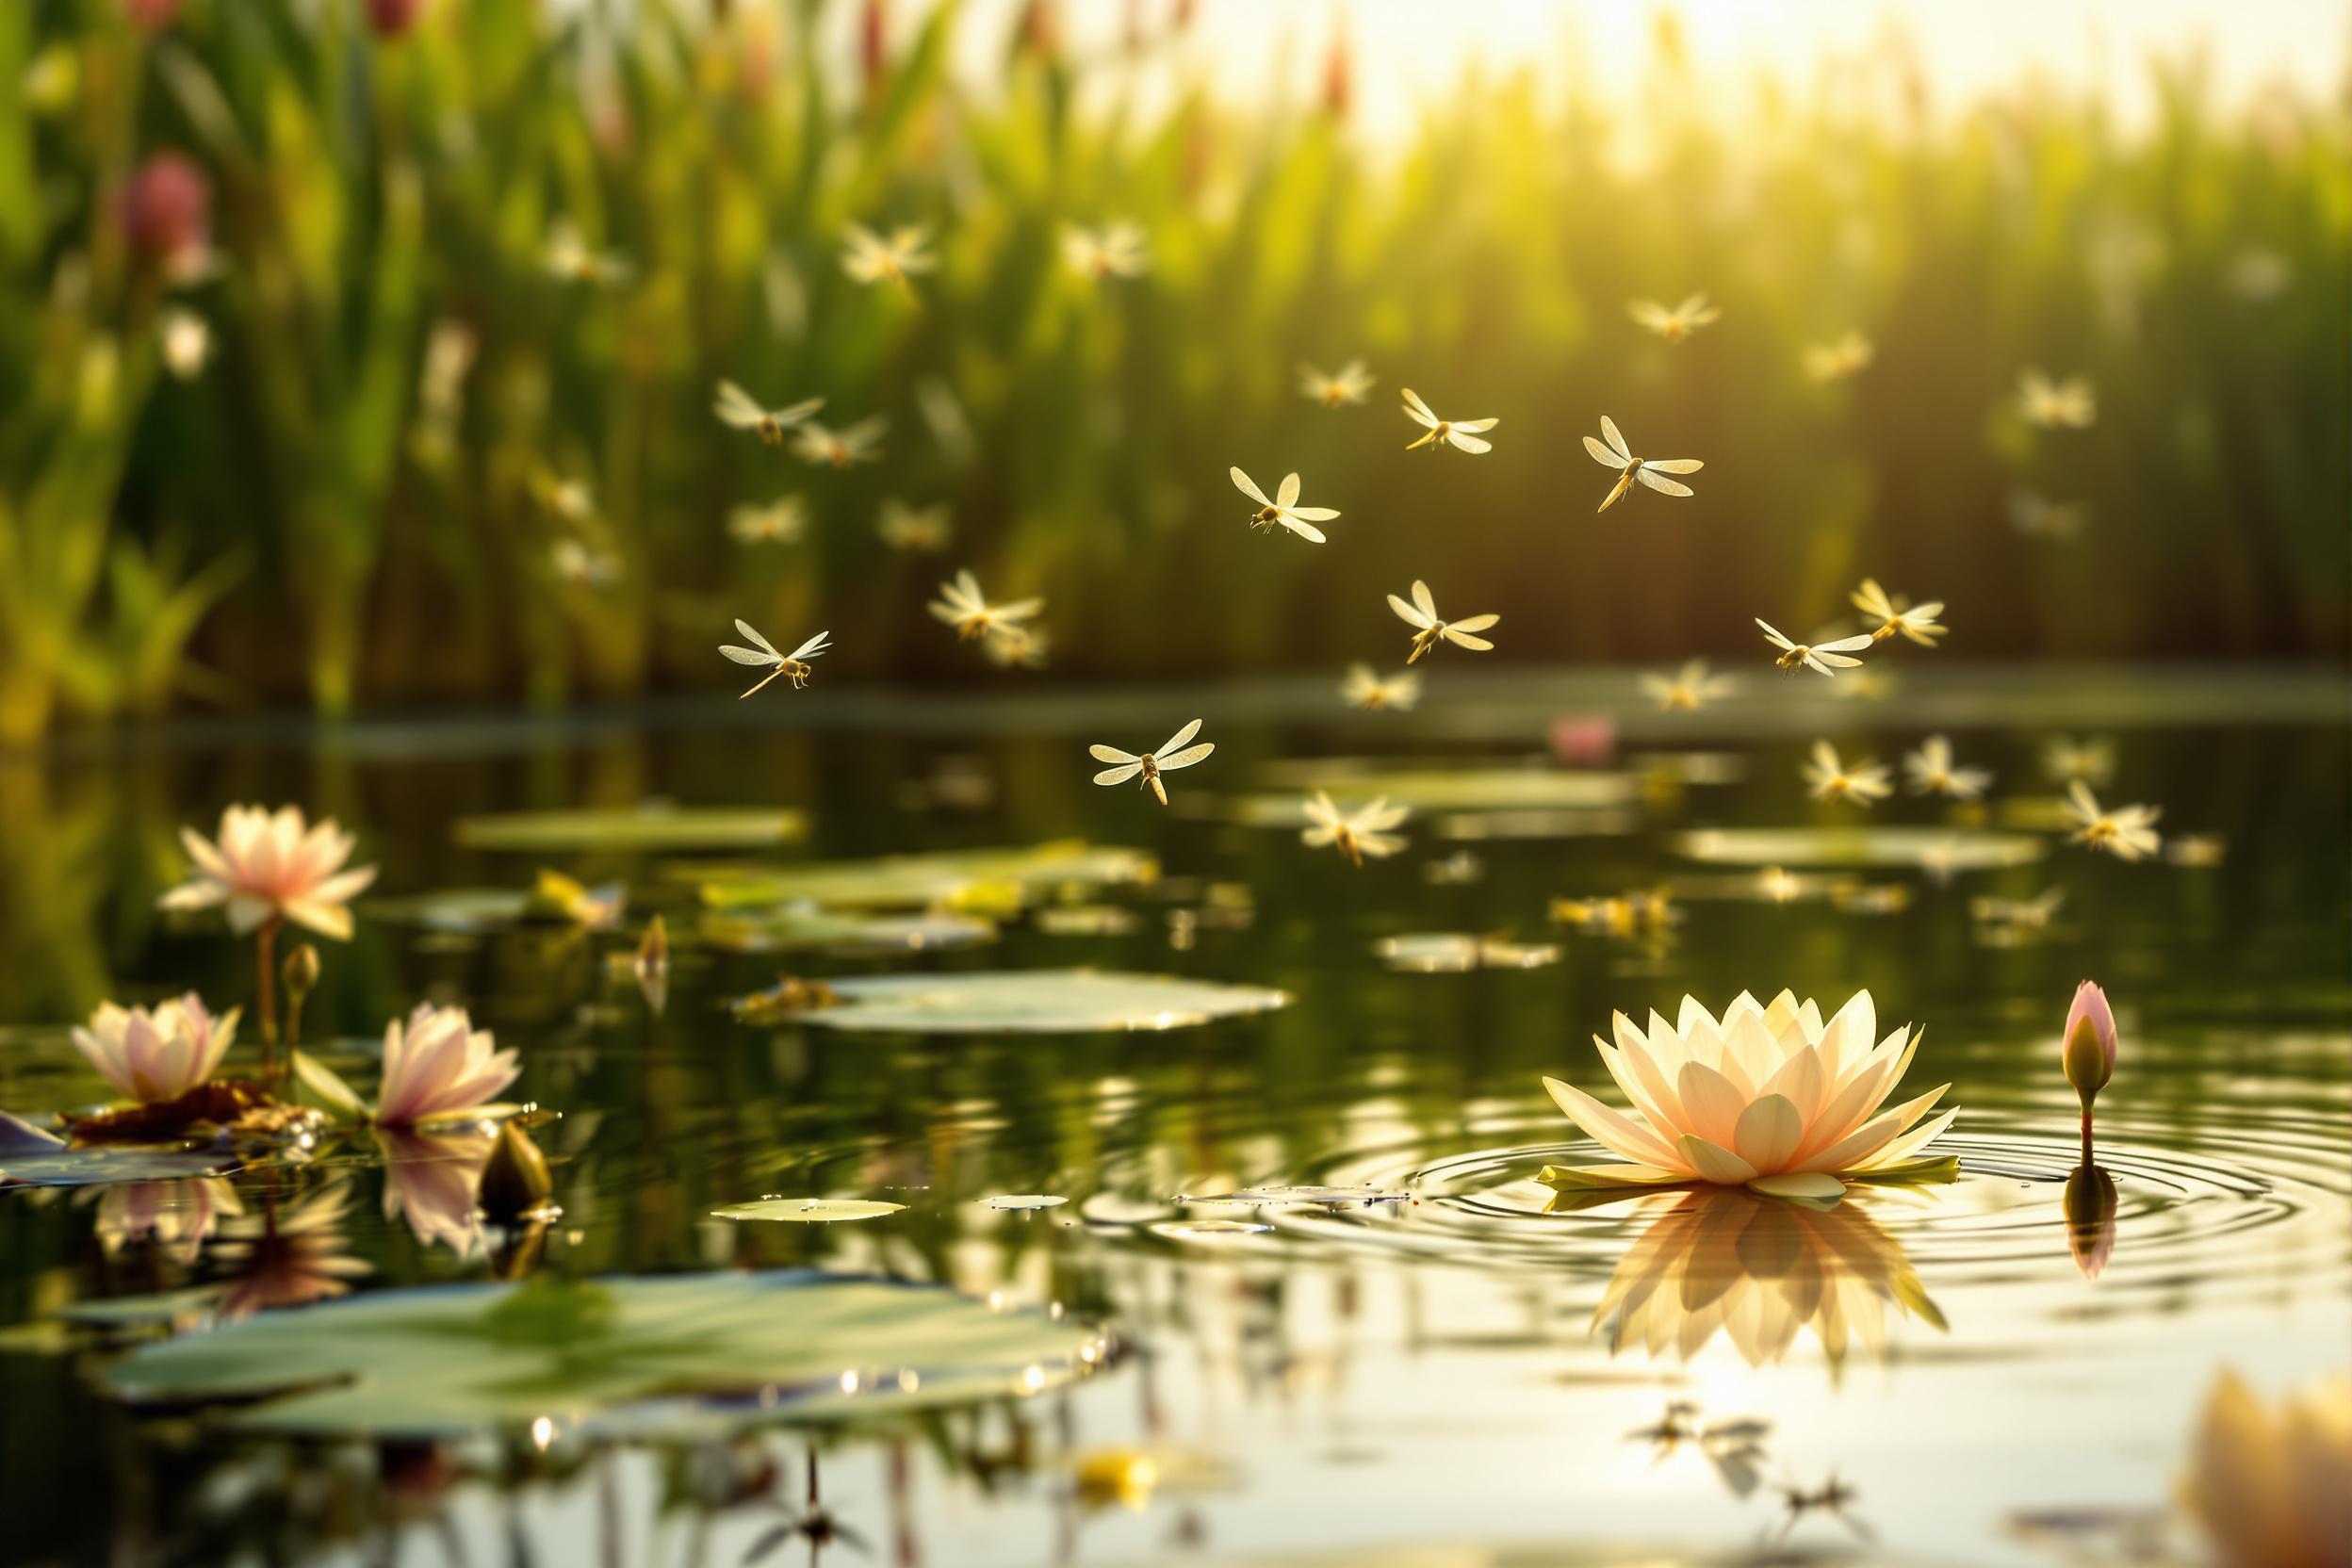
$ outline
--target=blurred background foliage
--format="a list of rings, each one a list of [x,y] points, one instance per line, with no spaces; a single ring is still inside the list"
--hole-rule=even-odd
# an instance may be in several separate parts
[[[1751,614],[1802,633],[1835,617],[1861,574],[1952,605],[1973,657],[2341,657],[2346,644],[2352,127],[2343,94],[2221,111],[2192,63],[2160,64],[2153,122],[2125,131],[2098,99],[2042,89],[1934,115],[1901,41],[1797,90],[1762,82],[1734,114],[1704,91],[1665,20],[1628,93],[1540,93],[1529,75],[1477,78],[1378,148],[1353,124],[1344,43],[1311,98],[1235,108],[1214,98],[1182,4],[1142,5],[1118,48],[1075,54],[1044,0],[1021,10],[985,91],[950,71],[963,12],[855,0],[847,59],[815,43],[838,19],[822,4],[464,4],[450,0],[24,0],[0,8],[0,741],[180,702],[363,704],[619,694],[732,679],[711,650],[740,613],[787,645],[831,627],[827,678],[987,678],[995,673],[923,614],[935,582],[969,564],[995,596],[1045,594],[1055,669],[1075,678],[1211,676],[1402,655],[1382,595],[1424,576],[1446,608],[1503,612],[1502,659],[1601,661],[1758,654]],[[822,394],[827,424],[889,419],[879,464],[816,468],[710,416],[722,376],[776,404]],[[1576,445],[1607,412],[1644,452],[1704,457],[1692,501],[1637,494],[1596,521],[1607,477]],[[906,288],[856,284],[839,265],[846,225],[928,224],[941,266]],[[1229,464],[1344,510],[1326,548],[1250,533]],[[1493,455],[1406,453],[1399,384],[1458,416],[1501,416]],[[1146,233],[1149,272],[1095,280],[1066,264],[1062,227],[1127,220]],[[2033,365],[2095,383],[2098,422],[2051,432],[2018,417],[2016,385]],[[1722,322],[1672,346],[1630,323],[1625,302],[1705,288]],[[949,507],[956,537],[944,554],[897,553],[874,531],[885,499]],[[1362,355],[1380,383],[1365,407],[1329,410],[1299,396],[1296,368]],[[800,493],[810,520],[796,542],[739,542],[727,514]],[[1856,330],[1876,353],[1851,378],[1808,377],[1805,351]],[[1165,112],[1131,109],[1123,74],[1173,64],[1180,87]],[[2071,539],[2016,527],[2034,500],[2086,509]]]

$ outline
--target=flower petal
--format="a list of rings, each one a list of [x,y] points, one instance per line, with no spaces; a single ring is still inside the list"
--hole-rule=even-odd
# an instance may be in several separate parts
[[[1951,1086],[1946,1086],[1868,1120],[1861,1128],[1819,1152],[1800,1157],[1797,1168],[1836,1172],[1864,1167],[1887,1145],[1914,1122]]]
[[[1633,1163],[1674,1168],[1688,1168],[1660,1138],[1582,1090],[1553,1078],[1545,1077],[1543,1082],[1560,1108],[1588,1135]]]
[[[1725,1146],[1730,1145],[1739,1117],[1745,1108],[1750,1097],[1737,1088],[1723,1073],[1701,1061],[1686,1062],[1677,1077],[1677,1093],[1684,1111],[1683,1130]]]
[[[1757,1177],[1747,1184],[1749,1190],[1770,1197],[1807,1201],[1834,1201],[1843,1197],[1846,1184],[1836,1176],[1822,1172],[1784,1172]]]
[[[1685,1133],[1677,1142],[1677,1149],[1684,1160],[1706,1180],[1723,1184],[1741,1184],[1753,1180],[1759,1174],[1753,1166],[1734,1152],[1708,1139]]]
[[[1740,1114],[1734,1129],[1733,1147],[1738,1155],[1763,1173],[1782,1171],[1797,1151],[1805,1125],[1794,1104],[1784,1095],[1770,1094],[1754,1101]]]

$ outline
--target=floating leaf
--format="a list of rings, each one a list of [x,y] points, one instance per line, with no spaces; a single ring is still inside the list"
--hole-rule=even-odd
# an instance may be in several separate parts
[[[1270,1233],[1274,1227],[1264,1223],[1219,1219],[1165,1221],[1152,1224],[1149,1228],[1152,1233],[1174,1239],[1214,1242],[1248,1235]]]
[[[731,808],[682,808],[664,803],[649,803],[635,808],[503,813],[461,818],[455,827],[458,843],[481,850],[542,854],[579,852],[661,853],[758,848],[795,841],[807,834],[805,815],[795,810]]]
[[[745,1220],[824,1223],[867,1219],[903,1211],[906,1205],[878,1200],[815,1198],[790,1198],[774,1197],[726,1205],[710,1211],[714,1217],[733,1220]]]
[[[1148,882],[1157,876],[1157,860],[1140,850],[1061,841],[1025,848],[997,848],[818,863],[790,868],[700,866],[675,868],[675,874],[697,881],[705,903],[716,909],[734,910],[804,903],[832,909],[913,909],[945,906],[1013,909],[1042,890]]]
[[[967,916],[948,914],[874,916],[825,912],[808,905],[777,909],[739,912],[709,911],[703,916],[698,930],[703,943],[735,953],[816,951],[841,956],[962,948],[995,940],[999,930],[993,923]]]
[[[1038,1313],[998,1311],[944,1287],[794,1270],[378,1291],[290,1312],[272,1313],[137,1348],[104,1373],[114,1394],[138,1402],[254,1401],[227,1417],[239,1429],[433,1439],[522,1427],[545,1416],[562,1429],[657,1431],[697,1423],[825,1418],[1037,1392],[1071,1380],[1101,1361],[1105,1343],[1091,1330]]]
[[[367,1119],[371,1113],[368,1103],[343,1078],[308,1053],[297,1049],[291,1052],[291,1065],[298,1079],[324,1109],[340,1119],[355,1121]]]
[[[1062,1205],[1068,1201],[1067,1197],[1038,1194],[991,1196],[981,1200],[984,1205],[994,1209],[1013,1211],[1029,1211]]]
[[[1274,1009],[1292,1000],[1280,990],[1155,975],[1075,970],[1044,970],[843,978],[829,983],[841,1003],[806,1014],[808,1023],[837,1029],[923,1033],[1059,1033],[1159,1030],[1197,1025],[1217,1018]]]
[[[1375,953],[1394,970],[1412,972],[1460,972],[1480,968],[1528,970],[1558,963],[1561,952],[1556,944],[1526,944],[1457,933],[1420,933],[1384,939],[1375,944]]]
[[[1676,853],[1704,862],[1761,867],[1793,865],[1822,867],[1919,867],[1933,864],[1942,870],[1964,871],[2015,867],[2041,860],[2049,847],[2043,840],[2026,835],[1943,827],[1853,826],[1826,828],[1715,828],[1677,834],[1670,841]]]
[[[505,929],[523,923],[531,895],[526,889],[454,888],[407,895],[366,899],[360,907],[372,921],[417,926],[427,930],[458,935],[469,935]]]
[[[129,1182],[158,1181],[229,1174],[242,1166],[239,1156],[213,1149],[192,1150],[185,1146],[159,1147],[126,1144],[106,1145],[8,1156],[0,1166],[0,1185],[80,1186]]]

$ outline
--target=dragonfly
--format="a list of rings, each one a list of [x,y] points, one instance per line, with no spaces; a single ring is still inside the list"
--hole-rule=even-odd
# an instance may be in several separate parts
[[[1303,805],[1310,825],[1301,832],[1301,841],[1313,848],[1334,844],[1354,865],[1362,866],[1364,857],[1384,858],[1404,847],[1405,840],[1387,831],[1402,824],[1411,813],[1408,806],[1389,806],[1384,797],[1375,799],[1351,813],[1342,813],[1326,792],[1319,791]]]
[[[1414,707],[1419,698],[1420,678],[1410,672],[1401,672],[1391,678],[1382,678],[1369,664],[1358,662],[1349,665],[1342,689],[1343,698],[1352,706],[1371,710],[1406,710]]]
[[[580,283],[615,285],[628,281],[632,269],[625,256],[615,251],[596,252],[588,246],[576,225],[560,219],[550,229],[543,257],[547,270],[558,278]]]
[[[1019,638],[1024,631],[1016,623],[1034,617],[1046,604],[1042,596],[993,606],[988,602],[973,573],[963,568],[951,582],[940,584],[940,597],[927,605],[930,614],[956,629],[958,637],[969,642],[989,634],[1002,638]]]
[[[1642,691],[1657,703],[1661,711],[1695,711],[1709,702],[1726,695],[1735,688],[1730,678],[1711,675],[1706,660],[1688,661],[1673,677],[1648,673],[1641,677]]]
[[[908,287],[911,275],[934,270],[938,259],[927,251],[927,227],[910,224],[893,229],[887,238],[862,225],[852,223],[844,230],[845,245],[841,259],[843,270],[854,281],[868,285],[888,281]]]
[[[1707,294],[1703,291],[1689,296],[1671,309],[1653,300],[1635,300],[1628,304],[1628,314],[1638,324],[1658,335],[1670,344],[1678,343],[1698,328],[1711,323],[1720,318],[1721,308],[1709,304]]]
[[[1260,503],[1260,509],[1250,518],[1252,528],[1283,527],[1310,542],[1324,543],[1327,537],[1314,523],[1331,520],[1341,514],[1336,510],[1320,507],[1300,507],[1296,505],[1300,490],[1300,476],[1296,472],[1286,475],[1278,487],[1275,499],[1270,500],[1244,471],[1233,466],[1229,470],[1232,481],[1242,493]]]
[[[1900,635],[1920,645],[1933,646],[1950,629],[1936,623],[1944,608],[1943,601],[1934,601],[1911,607],[1903,596],[1888,594],[1874,579],[1866,578],[1849,599],[1869,620],[1877,622],[1870,632],[1874,641]]]
[[[1833,381],[1854,374],[1868,367],[1875,353],[1871,341],[1858,332],[1849,330],[1839,337],[1827,343],[1808,345],[1804,351],[1805,366],[1809,376],[1816,381]]]
[[[1408,657],[1408,664],[1414,662],[1442,639],[1474,651],[1490,651],[1494,645],[1475,633],[1488,629],[1499,622],[1499,614],[1483,614],[1450,623],[1437,617],[1432,596],[1425,581],[1417,580],[1412,584],[1412,603],[1391,594],[1386,600],[1398,616],[1417,629]]]
[[[2087,428],[2096,421],[2097,404],[2095,389],[2088,379],[2080,375],[2054,380],[2037,368],[2029,368],[2020,374],[2018,396],[2019,409],[2028,422],[2042,428]]]
[[[1427,428],[1427,433],[1408,445],[1407,451],[1434,444],[1448,444],[1466,452],[1482,453],[1491,450],[1493,445],[1478,434],[1499,424],[1498,416],[1451,422],[1439,418],[1414,391],[1405,387],[1402,391],[1403,410],[1410,418]]]
[[[1960,800],[1979,799],[1993,778],[1988,769],[1956,766],[1953,750],[1948,737],[1939,734],[1928,737],[1918,750],[1903,759],[1912,793],[1935,793]]]
[[[877,460],[881,456],[877,444],[888,427],[887,417],[874,416],[836,432],[809,418],[796,428],[791,447],[794,454],[809,464],[842,468],[858,462]]]
[[[1301,393],[1329,408],[1362,402],[1375,382],[1363,359],[1348,360],[1336,373],[1327,374],[1312,365],[1300,365],[1299,370]]]
[[[1667,496],[1689,497],[1695,493],[1688,486],[1662,475],[1697,472],[1705,466],[1701,460],[1642,460],[1635,458],[1615,422],[1605,415],[1600,420],[1607,446],[1588,435],[1582,441],[1591,456],[1602,466],[1621,470],[1619,478],[1595,512],[1605,512],[1613,505],[1635,481]]]
[[[1114,787],[1139,776],[1144,786],[1149,787],[1162,806],[1168,804],[1162,774],[1196,764],[1209,756],[1215,749],[1214,743],[1188,745],[1203,723],[1198,718],[1186,724],[1157,750],[1138,756],[1103,744],[1091,745],[1088,752],[1095,760],[1113,765],[1093,776],[1094,784]]]
[[[788,656],[779,652],[764,636],[739,617],[734,623],[738,631],[756,646],[750,647],[729,645],[720,645],[719,652],[736,663],[756,667],[774,666],[767,675],[740,695],[746,698],[778,677],[788,677],[795,689],[805,687],[811,672],[808,662],[827,651],[829,631],[819,631]]]
[[[1148,270],[1150,263],[1143,229],[1132,221],[1115,221],[1097,230],[1075,224],[1064,226],[1061,248],[1067,264],[1081,275],[1097,280],[1108,277],[1135,278]]]
[[[2104,850],[2128,862],[2159,852],[2163,839],[2153,826],[2163,814],[2160,807],[2137,804],[2107,809],[2101,808],[2085,781],[2078,776],[2069,783],[2065,809],[2075,829],[2068,841],[2080,842],[2096,851]]]
[[[1828,740],[1817,740],[1809,760],[1801,765],[1801,774],[1813,798],[1824,801],[1849,800],[1865,807],[1890,794],[1889,770],[1869,760],[1848,766]]]
[[[1756,622],[1773,645],[1784,650],[1774,661],[1776,667],[1792,674],[1803,668],[1809,667],[1826,676],[1834,677],[1838,669],[1857,667],[1862,661],[1850,655],[1871,647],[1874,638],[1867,633],[1812,645],[1799,644],[1789,639],[1770,624],[1756,616]]]
[[[802,423],[825,405],[821,396],[775,409],[766,408],[730,379],[718,382],[712,409],[720,420],[731,428],[755,430],[763,445],[779,448],[784,442],[784,431]]]
[[[1833,1472],[1820,1488],[1806,1489],[1790,1481],[1778,1486],[1786,1504],[1787,1513],[1778,1533],[1785,1540],[1805,1513],[1817,1511],[1831,1514],[1865,1542],[1875,1540],[1875,1532],[1864,1522],[1850,1512],[1850,1508],[1858,1498],[1858,1490],[1843,1481]]]

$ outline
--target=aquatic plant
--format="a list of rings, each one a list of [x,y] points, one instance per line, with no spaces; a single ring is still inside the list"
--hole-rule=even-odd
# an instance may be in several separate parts
[[[1768,1196],[1834,1202],[1851,1180],[1899,1180],[1951,1175],[1953,1161],[1911,1158],[1956,1119],[1956,1107],[1920,1122],[1949,1084],[1882,1113],[1879,1108],[1909,1066],[1919,1037],[1905,1025],[1876,1041],[1874,1004],[1868,990],[1858,991],[1825,1022],[1814,1002],[1784,990],[1767,1006],[1743,991],[1719,1019],[1688,995],[1674,1024],[1653,1010],[1646,1034],[1622,1012],[1613,1015],[1615,1047],[1594,1036],[1600,1055],[1636,1112],[1630,1118],[1569,1084],[1545,1076],[1544,1084],[1560,1108],[1589,1135],[1631,1164],[1585,1168],[1546,1167],[1539,1179],[1560,1187],[1634,1186],[1696,1183],[1746,1185]]]
[[[141,1104],[162,1104],[180,1099],[210,1079],[233,1041],[239,1012],[235,1006],[216,1019],[194,991],[154,1006],[124,1008],[109,1002],[101,1004],[86,1026],[73,1030],[74,1042],[118,1093]]]
[[[2269,1406],[2232,1370],[2224,1370],[2212,1386],[2197,1420],[2189,1471],[2180,1483],[2182,1501],[2226,1568],[2327,1568],[2352,1560],[2352,1377],[2340,1375]]]
[[[400,1128],[436,1119],[457,1119],[482,1108],[520,1073],[515,1051],[496,1051],[492,1031],[474,1029],[466,1010],[461,1006],[439,1007],[421,1003],[404,1022],[397,1017],[386,1024],[383,1077],[373,1119],[381,1125]]]
[[[2093,1129],[2092,1107],[2097,1095],[2112,1078],[2117,1057],[2119,1039],[2115,1018],[2101,987],[2087,979],[2079,985],[2066,1021],[2062,1048],[2062,1067],[2068,1083],[2076,1089],[2082,1104],[2082,1132],[2085,1164],[2089,1158]]]

